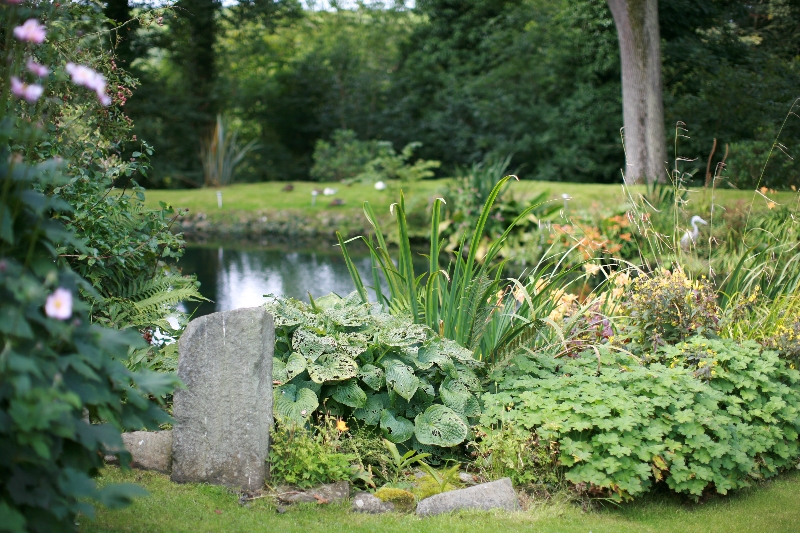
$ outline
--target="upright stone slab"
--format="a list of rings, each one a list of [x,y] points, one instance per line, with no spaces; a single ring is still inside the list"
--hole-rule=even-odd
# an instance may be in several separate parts
[[[272,362],[274,346],[274,326],[272,317],[261,307],[217,313],[198,318],[190,322],[179,342],[178,375],[188,389],[175,391],[173,409],[174,422],[172,480],[176,482],[203,482],[254,491],[262,487],[265,479],[270,430],[272,425]]]

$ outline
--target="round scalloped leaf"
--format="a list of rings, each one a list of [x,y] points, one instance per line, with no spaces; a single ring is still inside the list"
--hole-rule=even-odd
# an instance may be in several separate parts
[[[273,356],[272,375],[272,380],[280,383],[278,384],[283,384],[289,381],[288,374],[286,368],[286,363],[278,358]]]
[[[366,394],[358,385],[356,380],[351,379],[334,387],[331,395],[333,399],[343,404],[353,408],[357,408],[364,407],[367,399]]]
[[[388,395],[384,393],[379,394],[373,394],[367,395],[367,399],[364,407],[356,409],[353,414],[355,418],[362,420],[368,425],[378,425],[380,422],[382,412],[389,403]]]
[[[273,317],[275,328],[296,326],[307,322],[308,318],[301,308],[297,308],[303,304],[293,300],[280,298],[273,302],[266,304],[266,309]]]
[[[419,379],[415,376],[412,368],[398,360],[391,360],[386,363],[386,378],[387,387],[392,389],[398,395],[410,401],[419,386]]]
[[[414,424],[409,420],[401,416],[396,415],[392,410],[386,409],[382,411],[380,418],[380,427],[385,438],[390,441],[396,443],[401,443],[406,441],[412,437],[414,433]]]
[[[311,331],[299,327],[294,333],[292,339],[292,346],[293,350],[298,351],[313,362],[323,354],[333,352],[337,349],[337,344],[334,338],[329,336],[321,336]]]
[[[308,370],[311,380],[317,383],[323,383],[333,381],[341,381],[358,376],[358,365],[353,359],[342,353],[336,353],[334,354],[329,354],[317,360],[317,364],[312,364],[308,365]]]
[[[383,369],[370,364],[366,364],[360,368],[358,377],[370,388],[376,391],[380,391],[385,385],[385,373]]]
[[[299,375],[306,370],[306,360],[299,352],[293,352],[286,361],[285,370],[288,380],[290,380]]]
[[[274,391],[275,397],[274,404],[275,416],[286,421],[294,422],[301,425],[305,423],[311,415],[319,406],[319,402],[316,394],[311,390],[307,388],[297,388],[294,384],[289,384],[278,388]]]
[[[465,440],[468,434],[468,426],[456,412],[446,406],[437,404],[429,407],[426,411],[415,418],[414,425],[414,434],[420,443],[434,446],[449,447],[457,445]]]
[[[457,413],[467,417],[473,417],[480,415],[480,408],[477,400],[464,383],[450,379],[446,379],[440,386],[439,393],[443,404]]]

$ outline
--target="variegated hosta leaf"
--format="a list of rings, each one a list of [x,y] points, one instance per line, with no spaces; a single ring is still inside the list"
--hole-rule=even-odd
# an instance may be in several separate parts
[[[382,412],[389,403],[389,399],[387,393],[383,393],[379,394],[371,394],[367,395],[367,399],[364,407],[356,409],[353,414],[355,418],[362,420],[368,425],[377,426],[380,422]]]
[[[321,354],[336,352],[337,344],[334,338],[329,336],[322,336],[301,327],[294,332],[292,339],[292,347],[294,351],[298,351],[307,358],[314,362]]]
[[[286,383],[289,379],[286,368],[286,363],[277,358],[278,357],[273,357],[272,377],[273,381],[277,381],[279,385]]]
[[[421,369],[427,369],[436,364],[445,374],[456,377],[456,370],[453,361],[444,351],[440,340],[436,339],[428,342],[421,347],[418,352],[417,357]]]
[[[287,380],[290,380],[297,376],[306,370],[306,360],[299,352],[293,352],[286,361],[285,367],[285,371],[287,375]]]
[[[414,424],[409,420],[401,416],[395,414],[394,410],[384,409],[381,414],[380,419],[380,427],[385,438],[390,441],[396,443],[401,443],[406,441],[412,437],[414,433]]]
[[[304,304],[293,300],[279,299],[265,305],[266,309],[273,317],[275,327],[285,327],[301,325],[306,323],[309,315],[298,307]]]
[[[356,328],[368,323],[370,319],[369,312],[369,307],[363,304],[358,306],[343,307],[337,305],[324,311],[324,316],[334,324],[338,326]]]
[[[425,325],[421,324],[405,323],[407,324],[397,324],[390,329],[384,329],[380,330],[377,336],[377,341],[388,346],[397,347],[403,347],[424,342],[427,338],[429,329]]]
[[[477,368],[483,366],[483,363],[475,358],[472,352],[468,349],[463,347],[456,342],[450,339],[443,338],[439,340],[440,346],[440,352],[454,360],[472,368]]]
[[[388,387],[400,396],[410,401],[419,386],[419,379],[415,376],[412,368],[398,360],[394,359],[385,361],[386,378],[387,387]]]
[[[464,383],[451,379],[447,379],[441,385],[439,389],[439,394],[444,405],[450,408],[457,413],[467,417],[474,417],[480,415],[480,408],[477,400]]]
[[[366,334],[360,333],[339,333],[334,336],[339,350],[346,353],[351,357],[356,358],[367,350],[368,346],[369,338]]]
[[[308,365],[308,369],[309,375],[314,382],[319,383],[323,383],[333,381],[340,381],[356,377],[358,373],[358,366],[355,360],[342,353],[333,353],[322,356],[315,362]]]
[[[304,424],[311,415],[319,406],[319,402],[316,394],[311,390],[307,388],[297,388],[295,384],[290,384],[277,388],[274,392],[274,404],[275,416],[283,420],[296,423],[300,425]]]
[[[341,403],[350,407],[357,408],[364,407],[367,399],[366,393],[360,388],[355,380],[351,379],[334,387],[333,391],[331,395],[333,399]]]
[[[314,300],[314,304],[318,309],[325,310],[335,307],[338,303],[340,305],[343,300],[340,296],[332,292],[324,296],[318,298]]]
[[[460,363],[456,363],[457,381],[463,383],[470,391],[479,392],[482,390],[479,380],[473,371]]]
[[[428,397],[433,398],[435,397],[435,389],[433,385],[428,381],[424,378],[419,378],[419,388],[416,394],[423,393]]]
[[[449,447],[457,445],[464,441],[468,434],[468,426],[457,413],[445,406],[436,404],[431,406],[423,413],[416,416],[414,423],[414,433],[418,441],[422,444],[445,447]]]
[[[360,368],[358,376],[367,386],[376,391],[379,391],[385,387],[385,374],[384,370],[368,363]]]

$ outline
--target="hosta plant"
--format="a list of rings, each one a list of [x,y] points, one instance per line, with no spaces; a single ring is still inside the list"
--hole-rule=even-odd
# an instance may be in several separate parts
[[[384,313],[379,305],[363,303],[357,292],[345,298],[332,294],[307,304],[291,299],[278,298],[266,305],[275,318],[276,340],[272,375],[276,382],[275,413],[277,417],[304,425],[317,411],[344,417],[354,417],[369,426],[378,426],[387,440],[430,452],[461,444],[467,438],[470,421],[481,413],[476,394],[482,389],[474,370],[482,365],[473,358],[471,352],[448,339],[441,338],[425,325],[413,323],[410,318]]]

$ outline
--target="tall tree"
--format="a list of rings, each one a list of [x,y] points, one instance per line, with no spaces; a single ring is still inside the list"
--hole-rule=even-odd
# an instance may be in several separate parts
[[[617,31],[620,49],[625,150],[626,154],[625,181],[630,183],[666,181],[666,151],[661,70],[661,43],[658,12],[658,0],[608,0]]]

